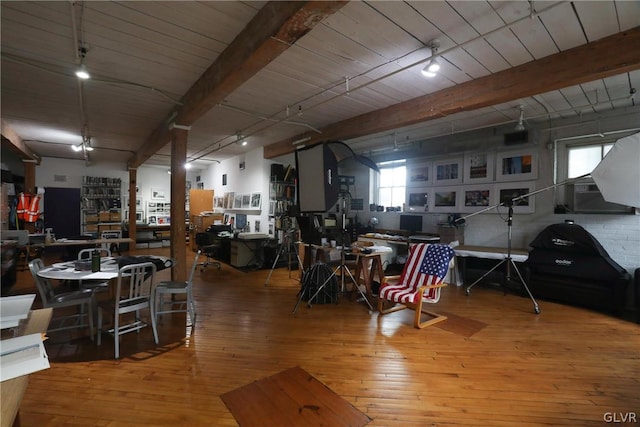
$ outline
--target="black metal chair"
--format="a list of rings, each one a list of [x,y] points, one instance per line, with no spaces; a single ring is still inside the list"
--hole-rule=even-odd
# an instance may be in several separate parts
[[[202,272],[204,269],[210,265],[216,266],[219,270],[221,268],[221,264],[219,261],[215,261],[214,259],[218,253],[221,247],[216,241],[212,233],[205,232],[201,232],[196,234],[196,245],[199,251],[206,256],[206,260],[198,264]]]

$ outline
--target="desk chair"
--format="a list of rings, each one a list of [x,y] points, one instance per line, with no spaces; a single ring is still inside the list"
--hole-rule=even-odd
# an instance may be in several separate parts
[[[401,276],[387,276],[381,285],[379,292],[378,311],[382,315],[409,308],[415,310],[414,326],[420,329],[448,319],[447,317],[423,309],[423,302],[430,303],[435,303],[439,302],[441,288],[445,286],[444,279],[448,271],[450,263],[455,255],[453,249],[447,245],[441,244],[430,244],[420,243],[412,246]],[[431,316],[427,320],[421,321],[422,313]],[[396,304],[389,308],[384,308],[387,301]]]
[[[192,291],[193,280],[195,271],[199,265],[198,261],[201,254],[201,250],[198,250],[193,262],[187,282],[173,281],[165,281],[158,283],[152,295],[152,300],[151,304],[154,309],[154,314],[157,325],[159,315],[180,312],[186,312],[193,327],[195,325],[196,315],[196,311]],[[182,294],[186,295],[186,300],[174,300],[175,294]],[[163,296],[170,295],[172,299],[166,300]]]
[[[151,303],[151,293],[156,270],[156,266],[151,262],[125,265],[119,269],[115,299],[98,303],[98,321],[97,344],[101,346],[101,341],[103,321],[103,315],[105,311],[113,313],[113,327],[106,331],[115,337],[115,358],[118,359],[120,346],[119,342],[120,335],[140,330],[149,324],[142,320],[140,314],[143,309],[149,309],[155,345],[159,344],[154,313]],[[127,318],[124,324],[121,316],[134,313],[134,319]]]
[[[58,323],[58,327],[49,327],[48,332],[79,328],[89,327],[91,339],[93,341],[93,311],[94,301],[93,290],[89,289],[84,289],[75,291],[60,293],[55,292],[50,280],[40,277],[37,273],[44,268],[44,263],[39,257],[29,262],[29,268],[34,280],[44,308],[51,308],[55,310],[68,307],[77,307],[78,312],[74,314],[53,318],[51,323]],[[73,320],[73,324],[64,326],[66,321]],[[85,319],[89,322],[84,323]]]
[[[206,256],[206,261],[199,264],[202,272],[208,265],[213,265],[220,269],[222,264],[218,261],[212,260],[217,254],[221,247],[219,244],[216,244],[214,237],[211,233],[205,232],[201,232],[196,234],[196,244],[198,251],[199,251]]]

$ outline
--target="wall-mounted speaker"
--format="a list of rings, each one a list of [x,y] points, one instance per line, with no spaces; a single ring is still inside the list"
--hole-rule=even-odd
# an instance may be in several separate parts
[[[296,169],[298,173],[297,191],[298,195],[298,203],[300,212],[325,212],[332,208],[338,201],[339,187],[339,181],[337,169],[337,160],[332,150],[325,144],[320,144],[312,147],[300,149],[296,151]]]
[[[526,143],[528,142],[528,130],[520,131],[504,134],[504,145],[514,145]]]

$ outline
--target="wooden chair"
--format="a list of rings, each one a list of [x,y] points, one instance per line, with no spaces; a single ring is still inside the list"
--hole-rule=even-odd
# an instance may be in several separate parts
[[[380,287],[378,303],[378,311],[383,315],[408,308],[415,310],[414,326],[420,329],[448,319],[447,317],[424,309],[423,303],[435,303],[439,301],[441,288],[447,285],[443,281],[447,273],[451,261],[455,255],[454,250],[447,245],[419,243],[412,246],[401,276],[387,276]],[[396,304],[389,308],[384,308],[387,301]],[[427,320],[421,321],[423,313],[429,316]]]

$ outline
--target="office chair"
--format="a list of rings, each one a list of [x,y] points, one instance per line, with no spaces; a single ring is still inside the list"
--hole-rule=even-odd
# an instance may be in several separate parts
[[[412,246],[401,276],[386,276],[379,289],[378,312],[382,315],[409,308],[415,310],[414,323],[415,327],[420,329],[448,319],[445,316],[423,309],[423,302],[430,303],[435,303],[439,302],[441,288],[447,285],[443,281],[449,269],[449,265],[455,254],[452,248],[443,244],[430,244],[420,243]],[[385,308],[385,302],[389,301],[396,304],[389,308]],[[424,321],[420,320],[423,313],[431,317]]]
[[[215,242],[214,236],[210,233],[206,232],[201,232],[196,234],[196,245],[199,251],[206,256],[206,260],[198,264],[201,266],[201,271],[205,271],[203,269],[210,265],[213,265],[220,269],[222,264],[218,261],[212,260],[217,254],[221,246]]]

